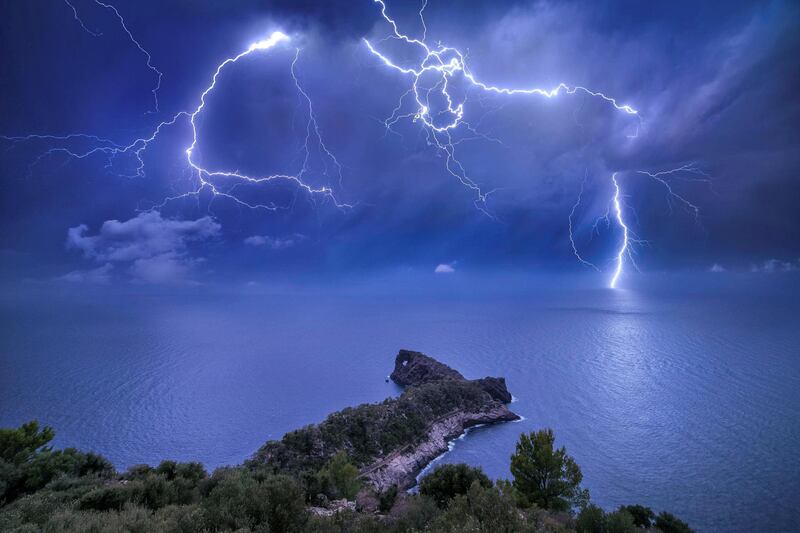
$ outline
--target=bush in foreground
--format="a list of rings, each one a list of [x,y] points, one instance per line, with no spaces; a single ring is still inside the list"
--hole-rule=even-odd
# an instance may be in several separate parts
[[[420,494],[430,497],[442,508],[446,507],[450,500],[457,496],[466,494],[475,482],[485,489],[492,486],[491,480],[485,475],[481,469],[462,464],[447,464],[438,467],[422,479],[419,486]]]
[[[315,488],[324,486],[331,497],[352,499],[361,487],[358,471],[344,451],[333,454],[315,471],[304,470],[297,476],[278,474],[267,463],[218,469],[210,477],[199,463],[164,461],[157,466],[137,465],[118,475],[102,457],[73,450],[54,451],[48,446],[54,436],[51,430],[30,422],[17,429],[0,430],[0,484],[5,498],[0,502],[0,530],[19,533],[90,531],[97,533],[129,531],[190,533],[198,531],[363,533],[460,532],[509,533],[524,532],[638,533],[647,530],[668,533],[691,533],[687,524],[667,512],[655,516],[651,509],[637,505],[625,506],[610,514],[586,501],[575,519],[569,512],[581,499],[579,468],[563,449],[554,449],[552,430],[522,435],[512,463],[513,481],[491,481],[480,469],[461,464],[440,466],[422,480],[419,495],[392,490],[374,496],[379,513],[323,510],[332,516],[314,516],[307,506],[309,481]],[[531,483],[541,475],[548,476],[544,484]]]
[[[513,486],[529,504],[534,504],[540,508],[561,511],[567,511],[588,501],[588,492],[581,490],[582,472],[572,457],[567,454],[565,447],[554,449],[555,438],[552,429],[544,429],[539,431],[521,435],[516,447],[516,451],[511,458],[511,472],[514,477]]]

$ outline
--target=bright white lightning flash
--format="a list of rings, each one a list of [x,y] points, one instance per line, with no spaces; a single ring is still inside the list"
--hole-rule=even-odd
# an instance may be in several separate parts
[[[474,134],[479,135],[473,126],[464,120],[466,95],[459,100],[451,91],[454,80],[463,79],[471,86],[486,92],[504,95],[535,95],[547,98],[553,98],[563,93],[572,95],[579,92],[605,100],[618,110],[638,118],[638,111],[630,106],[621,104],[615,99],[582,86],[572,86],[562,83],[551,89],[534,88],[512,88],[490,85],[481,81],[470,71],[464,55],[460,50],[439,44],[434,49],[425,42],[427,31],[423,15],[426,3],[422,5],[419,14],[423,30],[422,39],[417,39],[400,32],[397,23],[387,12],[387,6],[383,0],[373,0],[380,5],[382,18],[392,27],[392,33],[389,37],[415,46],[423,52],[424,56],[416,65],[407,67],[399,65],[380,51],[369,40],[363,39],[367,49],[388,67],[411,77],[411,86],[401,97],[391,116],[384,122],[387,130],[403,118],[422,122],[430,142],[445,155],[445,169],[463,185],[476,194],[475,204],[478,209],[490,216],[485,204],[492,191],[484,191],[469,175],[457,156],[456,147],[460,142],[453,139],[453,133],[462,126]],[[434,94],[445,102],[444,109],[432,110],[431,98]],[[414,109],[403,113],[404,101],[412,93],[414,100]],[[435,83],[425,86],[422,78],[430,74],[434,75]]]
[[[613,204],[616,219],[623,232],[622,241],[616,257],[616,267],[612,278],[610,282],[610,288],[616,288],[617,282],[622,272],[624,259],[625,255],[629,253],[629,241],[628,228],[624,221],[622,211],[620,196],[620,188],[616,178],[618,174],[614,173],[611,178],[614,188]]]
[[[388,15],[385,0],[372,0],[380,6],[382,19],[393,28],[389,37],[412,45],[422,51],[424,56],[415,66],[401,66],[380,51],[369,40],[363,39],[367,49],[386,66],[411,78],[410,86],[401,97],[391,116],[384,121],[388,133],[399,120],[408,119],[422,123],[429,142],[444,154],[446,170],[476,195],[475,206],[491,217],[485,203],[494,190],[484,191],[468,174],[456,154],[456,147],[465,140],[478,137],[495,142],[500,142],[483,134],[465,120],[466,93],[457,96],[459,83],[486,93],[502,95],[532,95],[548,98],[579,93],[604,100],[617,110],[637,119],[637,135],[641,119],[637,110],[605,94],[583,86],[560,83],[551,89],[502,87],[480,81],[469,69],[465,55],[457,49],[438,44],[433,48],[426,43],[427,31],[424,15],[428,0],[424,0],[418,13],[422,31],[419,39],[400,32],[397,23]],[[234,192],[238,184],[258,184],[279,180],[291,182],[311,196],[322,195],[339,208],[351,206],[336,199],[330,186],[311,186],[306,180],[312,143],[316,145],[325,161],[324,175],[328,177],[329,164],[335,169],[341,184],[342,166],[323,141],[310,96],[298,81],[296,70],[300,49],[296,49],[290,72],[299,95],[305,103],[308,116],[304,146],[305,156],[300,170],[294,174],[252,176],[233,170],[206,168],[195,159],[199,138],[197,119],[205,108],[207,96],[215,89],[218,78],[226,67],[256,52],[267,51],[290,39],[283,32],[275,32],[267,38],[254,42],[239,54],[226,59],[216,67],[210,83],[201,93],[196,107],[190,111],[181,111],[156,126],[147,136],[122,144],[100,136],[84,134],[5,136],[1,138],[14,143],[39,141],[57,144],[39,155],[31,164],[31,168],[41,160],[60,153],[77,160],[99,155],[105,157],[107,170],[113,168],[118,158],[128,156],[136,162],[133,171],[121,175],[142,178],[145,174],[144,152],[164,129],[186,120],[192,131],[191,141],[184,151],[187,164],[198,181],[198,187],[179,195],[166,198],[156,209],[173,200],[198,195],[205,191],[229,199],[243,207],[273,210],[280,209],[275,203],[256,204],[245,201]],[[614,260],[615,266],[610,286],[616,288],[626,259],[635,267],[632,245],[647,242],[637,238],[625,220],[624,210],[637,214],[624,202],[617,172],[610,177],[614,193],[606,213],[595,221],[591,234],[598,233],[600,220],[610,225],[612,205],[614,218],[622,233],[622,240]],[[710,183],[710,178],[690,163],[669,171],[655,172],[636,171],[665,187],[670,211],[676,203],[699,219],[699,208],[673,189],[671,179]],[[147,58],[147,67],[157,75],[157,82],[152,91],[156,112],[162,73],[152,65],[151,55],[132,34],[122,16],[114,6],[99,0],[93,0],[97,5],[113,11],[130,40]],[[582,264],[600,270],[597,266],[582,256],[574,238],[574,220],[584,192],[588,172],[568,218],[569,238],[573,253]],[[63,0],[71,9],[75,19],[86,32],[95,37],[103,34],[89,29],[70,0]],[[408,111],[405,104],[409,95],[413,95],[413,107]],[[467,130],[472,136],[453,137],[461,129]],[[229,188],[218,182],[232,180],[237,183]],[[73,148],[79,143],[84,149]]]
[[[386,66],[411,78],[410,88],[402,95],[391,116],[384,121],[388,132],[401,118],[422,122],[430,142],[446,156],[446,170],[476,194],[475,204],[482,212],[489,214],[485,206],[487,198],[492,191],[486,192],[470,177],[456,155],[456,147],[459,141],[453,141],[453,132],[462,127],[479,136],[483,136],[464,119],[467,95],[457,98],[451,90],[454,81],[463,80],[470,86],[485,92],[503,95],[534,95],[552,99],[562,94],[572,95],[581,93],[604,100],[617,110],[637,118],[637,133],[627,137],[636,138],[641,120],[638,110],[603,93],[583,86],[561,83],[550,89],[534,87],[522,88],[494,86],[481,81],[470,71],[463,53],[457,49],[439,44],[433,47],[426,43],[427,28],[423,15],[427,0],[423,2],[419,15],[423,31],[420,39],[401,32],[396,22],[388,13],[384,0],[372,0],[380,6],[381,14],[392,30],[388,37],[417,47],[423,54],[422,60],[412,66],[402,66],[383,53],[368,40],[364,39],[366,48]],[[616,221],[623,233],[622,244],[616,256],[614,274],[610,283],[610,288],[616,288],[626,256],[635,267],[631,245],[646,242],[636,237],[625,222],[620,187],[615,173],[612,177],[614,191],[613,200]],[[691,181],[708,181],[708,176],[691,165],[686,165],[670,171],[656,173],[640,172],[665,186],[670,209],[675,201],[692,212],[696,219],[699,215],[699,208],[675,191],[666,177],[677,174],[691,174]],[[580,204],[586,181],[584,176],[577,199],[568,216],[569,238],[573,253],[581,263],[596,270],[601,270],[581,255],[576,244],[573,231],[573,219]],[[404,103],[409,95],[413,95],[414,102],[412,110],[404,111]],[[435,111],[431,102],[432,94],[445,104]],[[425,82],[423,78],[433,77],[434,82]],[[609,224],[609,212],[602,218]],[[597,231],[597,221],[593,227]]]
[[[620,246],[613,258],[613,275],[609,284],[609,288],[616,288],[627,261],[634,269],[639,270],[635,259],[636,247],[648,245],[649,241],[643,239],[636,235],[626,219],[625,212],[628,211],[638,223],[638,216],[634,208],[626,203],[619,179],[622,172],[616,172],[611,175],[612,195],[604,214],[596,218],[591,228],[590,236],[601,234],[601,223],[607,230],[611,225],[612,217],[622,234]],[[692,162],[673,169],[658,172],[632,171],[625,174],[647,177],[664,189],[666,201],[671,214],[676,203],[692,216],[697,224],[702,226],[700,218],[700,208],[676,191],[671,180],[694,183],[702,183],[710,187],[712,183],[711,177],[700,169]],[[572,206],[568,219],[569,238],[573,253],[582,264],[600,271],[597,266],[583,257],[579,251],[575,241],[574,228],[576,213],[581,203],[587,178],[585,176],[580,186],[576,202]]]
[[[191,142],[184,150],[187,164],[198,180],[198,186],[187,192],[166,198],[153,208],[159,208],[174,200],[199,195],[204,191],[210,192],[214,197],[225,197],[244,207],[256,209],[276,210],[283,207],[272,203],[250,203],[234,193],[235,186],[224,188],[217,183],[218,178],[233,180],[238,184],[260,184],[279,180],[291,182],[310,195],[321,195],[329,199],[338,209],[352,206],[337,200],[329,186],[314,186],[307,183],[304,179],[309,172],[310,144],[314,142],[336,170],[341,181],[341,165],[325,144],[320,131],[309,95],[302,87],[297,77],[296,68],[300,53],[298,48],[291,64],[290,73],[300,96],[306,104],[308,117],[304,147],[305,156],[300,170],[294,174],[277,174],[261,176],[253,176],[232,170],[206,168],[195,159],[199,138],[197,119],[205,108],[207,97],[212,93],[223,70],[227,67],[254,53],[267,51],[290,40],[289,36],[277,30],[267,38],[250,44],[244,51],[223,61],[217,66],[210,83],[201,93],[196,107],[191,111],[179,111],[173,117],[158,124],[147,137],[138,138],[127,144],[119,144],[109,139],[93,135],[78,133],[63,135],[29,135],[0,138],[13,142],[32,141],[43,141],[60,142],[65,145],[50,148],[38,156],[32,165],[59,152],[77,160],[102,154],[106,159],[106,169],[112,168],[116,159],[122,156],[132,156],[135,162],[134,172],[121,175],[128,177],[145,177],[144,152],[166,127],[172,126],[185,119],[191,128],[192,135]],[[69,148],[69,142],[82,141],[90,145],[83,150]]]

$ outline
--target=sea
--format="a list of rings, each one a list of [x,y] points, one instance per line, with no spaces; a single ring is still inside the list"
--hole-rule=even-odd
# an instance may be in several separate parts
[[[155,287],[139,285],[98,287],[32,282],[6,285],[0,296],[0,427],[13,427],[33,418],[56,429],[55,446],[97,451],[121,468],[168,459],[201,461],[209,469],[240,463],[267,441],[306,424],[318,422],[334,410],[399,394],[401,389],[387,379],[400,347],[425,352],[461,371],[466,377],[503,376],[515,398],[510,408],[524,418],[519,422],[474,428],[437,462],[463,462],[482,467],[491,478],[510,478],[509,461],[520,433],[552,427],[557,440],[578,463],[593,501],[608,510],[634,502],[677,514],[699,532],[797,531],[797,511],[800,507],[800,274],[684,274],[638,275],[616,290],[558,279],[446,274],[305,285],[257,283]]]

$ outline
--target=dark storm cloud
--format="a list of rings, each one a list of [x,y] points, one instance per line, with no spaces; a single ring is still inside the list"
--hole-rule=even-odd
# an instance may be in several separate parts
[[[217,271],[245,275],[252,271],[314,269],[346,271],[418,266],[427,272],[458,260],[458,267],[578,268],[566,236],[567,218],[585,175],[585,194],[574,218],[578,245],[603,268],[619,241],[614,227],[592,235],[593,222],[608,209],[611,172],[619,174],[639,234],[652,243],[638,258],[645,269],[708,267],[716,263],[740,270],[772,259],[792,263],[800,247],[800,186],[797,182],[800,103],[798,8],[795,4],[731,2],[725,4],[613,2],[430,2],[426,12],[429,39],[462,48],[476,77],[498,85],[552,87],[563,81],[600,90],[640,109],[642,122],[616,111],[600,99],[566,95],[550,100],[534,96],[500,97],[468,92],[468,119],[496,141],[464,140],[457,152],[472,178],[486,190],[498,189],[487,204],[495,220],[474,209],[475,196],[446,172],[442,155],[429,145],[418,123],[403,121],[388,135],[382,123],[409,87],[409,78],[383,67],[361,44],[362,35],[379,42],[389,30],[373,2],[213,2],[137,3],[136,8],[119,5],[163,72],[162,106],[170,112],[192,106],[217,63],[267,31],[284,29],[304,48],[297,65],[298,78],[313,99],[322,135],[343,166],[341,186],[315,151],[307,178],[314,186],[333,185],[338,198],[356,206],[340,212],[322,198],[311,198],[284,184],[236,189],[247,198],[291,207],[277,212],[249,211],[222,199],[196,198],[167,204],[159,218],[165,231],[174,218],[194,222],[213,215],[221,245],[204,253]],[[153,119],[143,114],[152,80],[125,39],[96,42],[55,7],[42,15],[17,5],[7,19],[16,26],[4,32],[2,133],[94,131],[123,140],[152,128]],[[27,169],[43,146],[11,146],[2,156],[4,178],[2,247],[38,254],[54,265],[66,261],[59,242],[65,228],[117,219],[141,224],[135,210],[187,190],[193,184],[182,163],[188,129],[175,126],[147,153],[147,177],[131,181],[108,175],[101,162],[48,158]],[[294,51],[285,48],[226,69],[200,123],[200,155],[205,163],[260,174],[296,171],[302,159],[305,114],[287,70]],[[669,201],[662,186],[633,171],[660,171],[693,161],[714,178],[713,189],[703,182],[675,181],[676,190],[702,208],[701,222]],[[185,276],[193,261],[180,236],[174,255],[149,254],[125,271],[140,278],[161,279]],[[421,34],[416,3],[387,2],[391,13],[411,35]],[[76,230],[76,241],[91,247],[96,263],[109,261],[115,245]],[[108,34],[116,30],[87,4],[78,7]],[[400,58],[414,52],[391,40],[380,44]],[[303,246],[269,246],[297,234],[304,235]],[[36,31],[42,37],[31,45],[25,36]]]

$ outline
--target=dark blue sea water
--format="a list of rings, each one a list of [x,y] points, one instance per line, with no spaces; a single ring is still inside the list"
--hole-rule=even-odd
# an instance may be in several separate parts
[[[525,421],[474,430],[441,460],[480,464],[492,477],[508,477],[509,457],[520,432],[549,426],[580,464],[593,500],[607,508],[635,502],[676,513],[701,531],[794,531],[800,500],[800,287],[795,276],[697,278],[651,277],[626,290],[580,289],[545,281],[527,284],[437,278],[420,285],[389,280],[334,290],[199,287],[165,291],[140,287],[88,289],[34,284],[5,291],[0,300],[0,426],[10,426],[34,418],[57,428],[57,445],[96,450],[121,467],[168,458],[203,461],[209,468],[241,462],[263,443],[301,425],[321,420],[329,411],[398,393],[385,379],[401,346],[432,354],[470,376],[503,375],[516,399],[513,408]]]

